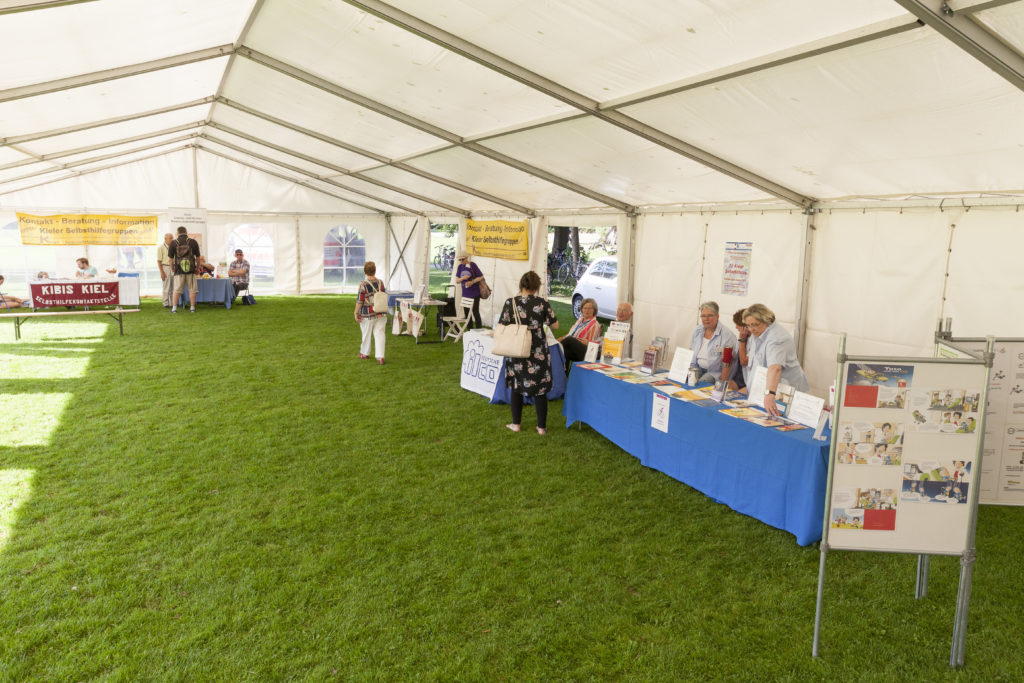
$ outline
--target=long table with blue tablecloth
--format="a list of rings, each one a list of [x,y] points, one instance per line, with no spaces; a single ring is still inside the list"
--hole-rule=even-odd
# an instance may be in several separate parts
[[[677,399],[670,399],[668,433],[651,427],[654,393],[662,393],[647,384],[630,384],[596,371],[574,366],[570,374],[563,407],[567,427],[583,421],[624,450],[639,458],[642,464],[671,476],[737,511],[795,535],[800,546],[821,540],[828,459],[828,441],[814,441],[812,429],[780,432]]]
[[[234,286],[230,278],[197,278],[197,303],[208,303],[223,304],[226,308],[230,309],[235,296]],[[184,306],[188,300],[188,291],[186,286],[179,300],[179,306]]]

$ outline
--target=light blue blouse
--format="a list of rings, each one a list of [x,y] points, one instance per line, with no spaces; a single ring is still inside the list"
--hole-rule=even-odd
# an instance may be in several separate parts
[[[790,334],[776,323],[771,323],[758,338],[752,335],[748,339],[748,375],[752,376],[753,371],[760,366],[767,368],[773,365],[782,365],[781,382],[791,386],[797,390],[805,392],[809,391],[809,384],[797,358],[795,342]]]
[[[734,375],[739,364],[738,357],[738,342],[734,333],[719,321],[713,336],[708,342],[708,367],[702,367],[702,371],[719,377],[722,369],[722,350],[726,347],[732,347],[733,353],[732,369],[730,376]],[[698,325],[692,334],[690,347],[694,354],[692,365],[699,367],[697,357],[703,342],[704,330],[703,325]]]

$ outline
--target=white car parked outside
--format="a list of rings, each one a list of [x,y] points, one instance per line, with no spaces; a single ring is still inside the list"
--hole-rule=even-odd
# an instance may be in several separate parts
[[[618,291],[617,284],[617,257],[606,257],[596,260],[591,264],[577,283],[572,295],[572,303],[574,316],[579,318],[581,314],[581,306],[584,298],[593,298],[598,304],[598,317],[614,320],[616,315]]]

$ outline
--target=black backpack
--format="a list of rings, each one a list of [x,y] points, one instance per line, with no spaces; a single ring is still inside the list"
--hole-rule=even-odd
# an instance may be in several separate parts
[[[183,235],[175,244],[176,263],[179,270],[184,274],[189,274],[194,272],[195,268],[195,263],[192,257],[192,250],[188,237]]]

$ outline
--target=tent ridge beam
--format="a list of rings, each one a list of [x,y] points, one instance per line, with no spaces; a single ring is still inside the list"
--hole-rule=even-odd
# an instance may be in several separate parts
[[[729,66],[717,73],[699,75],[692,80],[652,91],[606,102],[599,106],[603,109],[620,109],[729,80],[779,67],[855,46],[922,28],[925,24],[916,18],[908,21],[902,20],[895,24],[892,20],[883,22],[867,32],[860,31],[846,32],[843,36],[855,34],[848,38],[837,36],[832,38],[841,38],[836,42],[822,44],[785,54],[768,55],[763,58]]]
[[[29,142],[56,136],[88,130],[99,127],[136,120],[142,118],[168,113],[205,104],[210,104],[214,102],[214,97],[210,96],[188,102],[130,115],[116,117],[55,129],[5,138],[0,138],[0,146],[7,146]]]
[[[0,166],[0,170],[5,170],[35,163],[52,161],[52,160],[74,155],[87,153],[120,145],[151,139],[155,137],[177,133],[204,126],[206,121],[196,121],[185,124],[161,130],[84,147],[66,150],[38,156],[34,159],[23,160]],[[25,154],[29,153],[19,149]]]
[[[99,156],[68,163],[15,177],[6,179],[1,183],[4,184],[64,170],[70,170],[80,166],[116,158],[188,140],[194,139],[197,134],[190,134],[148,145],[107,155]],[[49,182],[57,182],[61,178]]]
[[[265,140],[261,140],[242,131],[214,122],[208,124],[212,129],[220,130],[253,143],[262,145],[280,152],[335,171],[340,174],[352,177],[407,196],[454,212],[466,216],[470,215],[468,210],[427,197],[372,178],[359,173],[335,165],[328,161],[320,159],[278,146]]]
[[[626,212],[631,210],[632,206],[522,161],[475,143],[468,142],[456,134],[388,106],[282,61],[243,46],[237,49],[236,53],[264,66],[365,108],[448,142],[517,169],[546,181]]]
[[[948,0],[947,5],[953,13],[968,13],[972,14],[1019,1],[1020,0]]]
[[[99,71],[0,91],[0,103],[81,87],[169,68],[186,65],[231,54],[234,49],[233,45],[222,45],[173,56],[126,66],[113,68]]]
[[[60,178],[51,179],[31,185],[4,191],[0,189],[0,196],[7,195],[62,181],[87,175],[155,158],[190,149],[194,144],[188,144],[142,157],[130,160],[86,170],[72,172]],[[9,180],[0,183],[1,185],[15,181]],[[59,170],[63,169],[54,169],[54,171]]]
[[[901,6],[945,38],[969,54],[1020,90],[1024,90],[1024,57],[1003,42],[971,18],[971,12],[956,13],[944,0],[894,0]]]
[[[209,148],[197,144],[195,148],[209,154],[227,160],[258,172],[266,174],[306,188],[333,198],[342,200],[369,210],[379,215],[387,213],[380,209],[366,205],[342,196],[335,194],[314,186],[304,181],[295,179],[255,165]]]
[[[807,206],[813,202],[810,198],[673,136],[618,112],[600,109],[598,102],[470,42],[378,0],[343,0],[349,4],[498,73],[657,145],[754,187],[762,191],[800,206]]]
[[[325,177],[320,176],[301,168],[273,158],[264,156],[258,153],[224,140],[204,134],[199,136],[202,140],[206,140],[215,144],[223,146],[271,165],[276,166],[308,178],[329,184],[343,190],[368,198],[386,205],[393,206],[405,211],[416,213],[421,213],[416,210],[354,188],[349,187]],[[297,179],[291,178],[291,182],[299,182]]]
[[[417,168],[408,164],[388,158],[384,156],[315,131],[298,126],[224,97],[217,97],[217,103],[233,108],[279,126],[335,146],[345,150],[374,160],[381,164],[378,168],[389,166],[405,171],[437,183],[534,217],[536,214],[534,210],[471,187]],[[364,173],[368,169],[364,169],[359,173]]]

